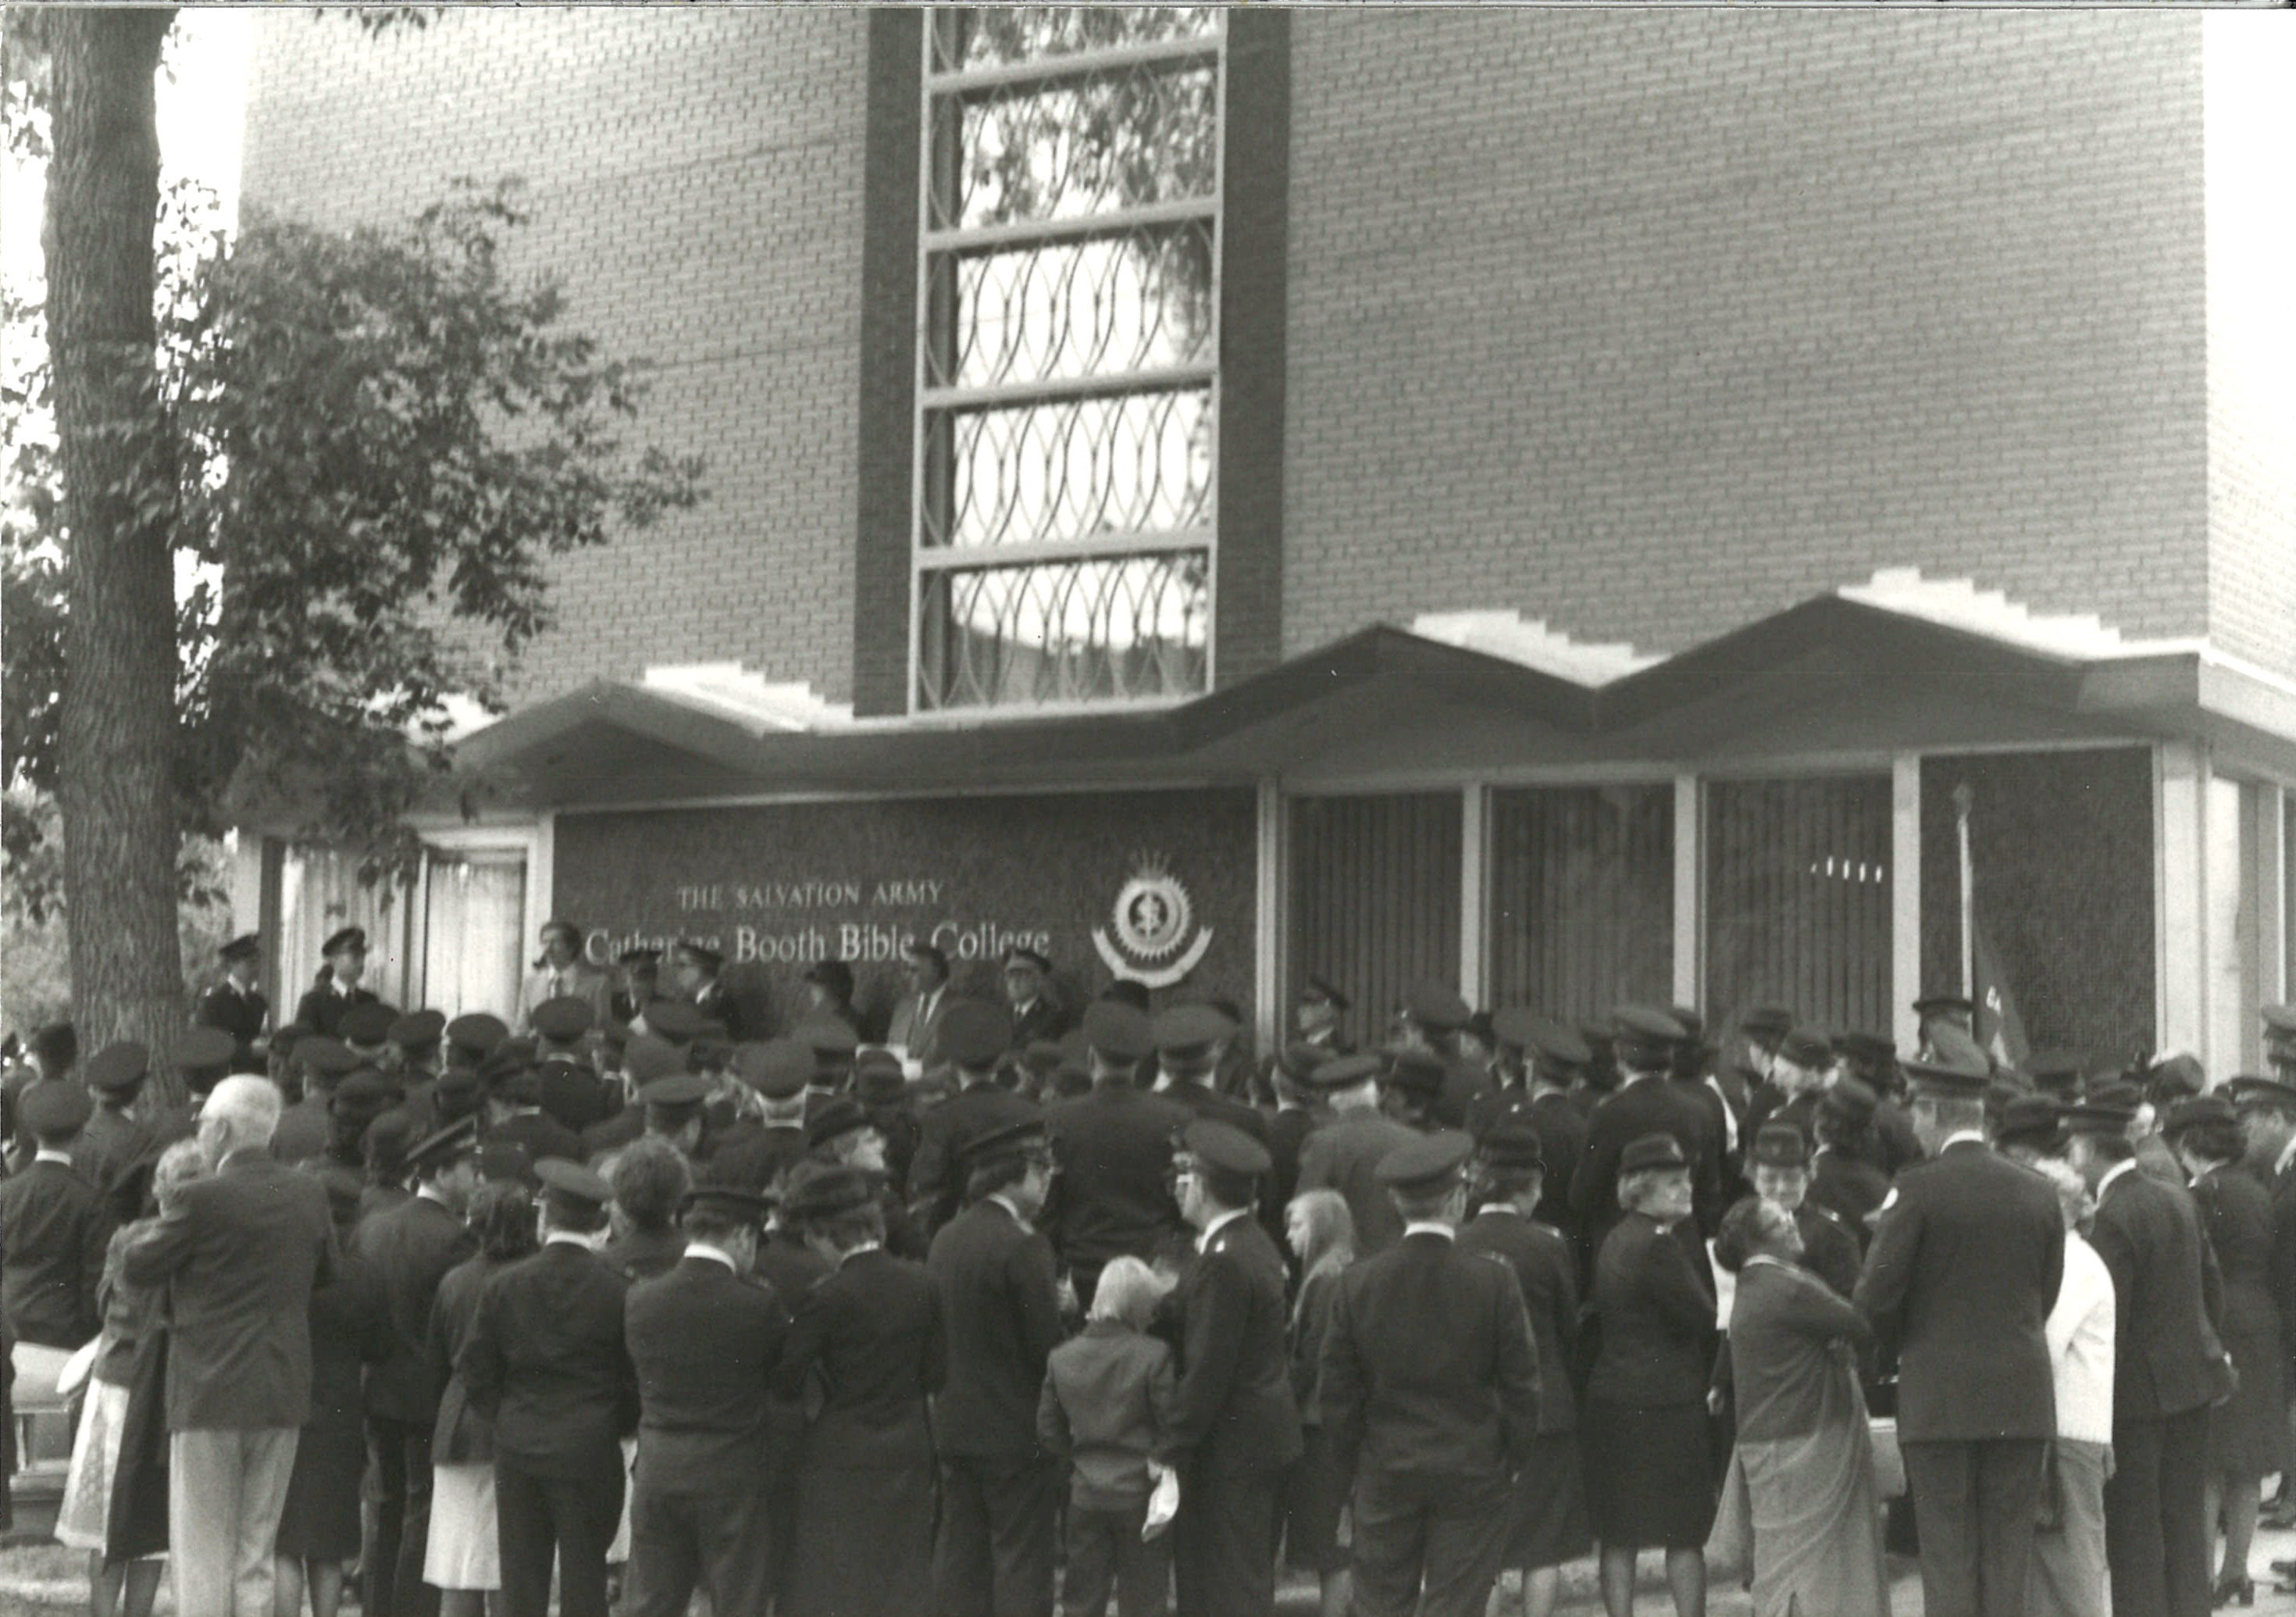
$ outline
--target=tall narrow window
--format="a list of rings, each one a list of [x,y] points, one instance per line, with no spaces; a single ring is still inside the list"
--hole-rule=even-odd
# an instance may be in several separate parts
[[[1209,688],[1216,556],[1220,141],[1225,26],[1218,8],[931,9],[925,33],[921,308],[913,591],[914,703],[919,709],[1173,700]]]

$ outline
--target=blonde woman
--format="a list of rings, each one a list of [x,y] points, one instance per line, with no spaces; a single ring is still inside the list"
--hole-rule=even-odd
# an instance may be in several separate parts
[[[1340,1275],[1357,1258],[1354,1221],[1346,1198],[1337,1190],[1317,1189],[1298,1194],[1286,1207],[1285,1236],[1300,1266],[1290,1334],[1292,1383],[1302,1424],[1303,1451],[1287,1473],[1282,1503],[1284,1562],[1294,1570],[1313,1572],[1319,1580],[1321,1617],[1342,1617],[1350,1602],[1346,1554],[1339,1541],[1340,1520],[1351,1480],[1340,1474],[1323,1426],[1316,1392],[1322,1347]]]

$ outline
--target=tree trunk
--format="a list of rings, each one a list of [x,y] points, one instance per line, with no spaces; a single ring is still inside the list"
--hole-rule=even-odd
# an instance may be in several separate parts
[[[58,6],[45,18],[51,49],[53,143],[46,189],[47,311],[69,555],[59,771],[74,1017],[86,1049],[133,1037],[152,1049],[155,1088],[179,1093],[170,1059],[185,1022],[176,889],[177,833],[170,770],[176,731],[175,615],[171,538],[175,480],[158,407],[154,303],[159,158],[153,82],[173,11]]]

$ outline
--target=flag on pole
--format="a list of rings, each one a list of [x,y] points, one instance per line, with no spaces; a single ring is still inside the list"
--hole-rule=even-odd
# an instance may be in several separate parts
[[[1972,915],[1974,984],[1971,997],[1974,1005],[1973,1030],[1977,1042],[2002,1064],[2021,1067],[2030,1054],[2030,1045],[2008,982],[2001,970],[1982,923]]]

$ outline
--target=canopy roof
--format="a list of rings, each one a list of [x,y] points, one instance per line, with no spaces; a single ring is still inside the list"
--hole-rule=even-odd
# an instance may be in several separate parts
[[[1160,709],[1033,713],[991,710],[867,720],[721,664],[592,683],[500,718],[457,743],[458,775],[496,798],[535,808],[624,806],[748,797],[1050,786],[1202,784],[1564,766],[1755,764],[1767,758],[2188,735],[2296,773],[2296,683],[2218,655],[2202,642],[2127,643],[2092,619],[2039,619],[1967,587],[1884,573],[1873,585],[1827,594],[1661,660],[1612,646],[1586,647],[1509,614],[1464,613],[1368,628],[1200,698]]]

